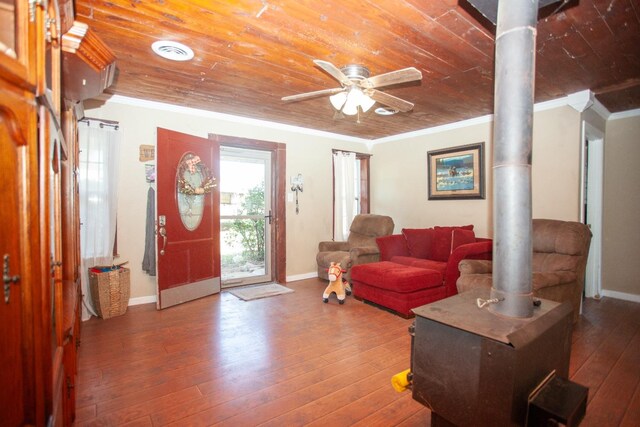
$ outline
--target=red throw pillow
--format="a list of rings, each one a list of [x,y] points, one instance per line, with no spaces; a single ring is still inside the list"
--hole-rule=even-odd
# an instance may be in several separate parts
[[[451,253],[459,246],[464,244],[473,243],[476,241],[475,236],[473,230],[459,229],[454,229],[452,232],[451,249]]]
[[[458,227],[450,226],[443,227],[437,226],[434,227],[434,236],[432,240],[430,259],[444,262],[448,261],[450,255],[452,250],[452,234],[455,229],[469,230],[473,231],[473,225],[467,225]]]
[[[380,252],[380,261],[388,261],[395,256],[409,256],[408,250],[405,237],[399,234],[394,235],[389,235],[376,238],[376,242]]]
[[[432,228],[412,229],[403,228],[402,233],[405,237],[409,253],[412,257],[424,259],[431,259],[430,255],[434,231]]]
[[[455,229],[472,230],[474,229],[474,225],[470,224],[472,225],[458,226],[433,226],[434,230],[444,230],[450,232],[454,230]]]

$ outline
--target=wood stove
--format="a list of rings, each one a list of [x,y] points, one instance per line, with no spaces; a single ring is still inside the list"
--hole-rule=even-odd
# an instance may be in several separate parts
[[[525,425],[529,395],[551,373],[566,378],[568,374],[572,327],[572,306],[568,303],[561,304],[540,299],[540,305],[534,308],[534,317],[524,319],[506,318],[483,308],[478,308],[477,299],[485,300],[489,295],[489,290],[479,290],[462,294],[414,309],[416,316],[412,360],[413,398],[432,410],[432,426],[508,426]]]

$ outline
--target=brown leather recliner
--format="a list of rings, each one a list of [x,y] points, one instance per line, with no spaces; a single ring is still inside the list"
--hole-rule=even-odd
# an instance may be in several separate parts
[[[375,262],[379,260],[379,250],[375,238],[392,234],[394,227],[394,223],[391,217],[373,214],[360,214],[355,216],[350,227],[350,232],[347,241],[324,241],[319,243],[316,259],[318,268],[318,277],[328,280],[327,271],[332,262],[340,263],[342,268],[348,272],[343,277],[350,282],[350,270],[353,265]]]
[[[574,310],[573,315],[574,323],[578,319],[584,286],[585,272],[591,238],[591,233],[587,225],[578,222],[543,219],[533,219],[532,224],[533,228],[532,235],[533,250],[532,263],[532,286],[534,296],[558,302],[570,301]],[[456,283],[459,293],[480,287],[490,288],[492,284],[492,262],[479,260],[462,260],[459,264],[460,276]]]

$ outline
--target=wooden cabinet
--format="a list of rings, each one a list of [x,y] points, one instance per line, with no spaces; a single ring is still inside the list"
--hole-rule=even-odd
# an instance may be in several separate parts
[[[2,201],[0,212],[0,253],[3,263],[3,291],[0,300],[0,382],[0,406],[0,425],[21,425],[37,421],[34,409],[36,395],[40,392],[34,372],[21,369],[25,365],[33,371],[32,363],[39,351],[33,335],[40,319],[36,312],[43,297],[40,291],[37,244],[32,246],[30,239],[30,224],[37,223],[37,216],[25,211],[29,205],[37,205],[37,191],[29,191],[37,188],[37,174],[29,175],[30,165],[37,164],[36,143],[33,133],[36,127],[36,114],[33,95],[0,79],[0,183],[0,197]]]
[[[62,89],[62,32],[73,25],[73,2],[69,0],[28,1],[0,0],[0,195],[2,202],[0,213],[0,257],[3,263],[3,283],[0,301],[0,426],[34,425],[72,425],[75,415],[75,387],[80,327],[79,220],[77,179],[78,157],[76,101],[65,101]]]
[[[42,286],[40,223],[38,158],[37,91],[36,65],[41,44],[36,39],[38,26],[44,17],[41,8],[29,9],[27,1],[0,2],[0,136],[0,195],[2,202],[0,213],[0,256],[3,261],[3,294],[0,300],[0,367],[0,425],[46,424],[47,419],[46,396],[51,394],[51,378],[49,374],[52,360],[47,340],[42,338],[51,336],[50,329],[51,319],[47,302],[48,293]]]

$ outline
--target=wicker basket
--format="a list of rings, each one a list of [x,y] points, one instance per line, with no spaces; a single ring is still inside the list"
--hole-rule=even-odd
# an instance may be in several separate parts
[[[89,269],[89,276],[90,288],[93,304],[98,315],[104,319],[125,314],[129,302],[130,292],[130,269],[122,267],[118,267],[115,269],[101,272],[94,269]]]

